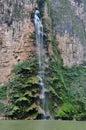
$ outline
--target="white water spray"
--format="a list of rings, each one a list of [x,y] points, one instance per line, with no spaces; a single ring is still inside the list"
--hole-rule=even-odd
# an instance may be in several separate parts
[[[44,77],[45,69],[44,62],[44,58],[43,54],[44,56],[43,51],[43,26],[41,21],[38,15],[39,15],[39,11],[37,9],[35,12],[34,21],[35,25],[36,37],[36,41],[37,51],[38,59],[39,67],[38,76],[40,81],[41,91],[40,98],[42,102],[42,107],[45,113],[45,94],[46,90],[44,84]]]
[[[39,17],[39,10],[37,10],[35,11],[34,20],[35,25],[36,37],[36,42],[37,50],[38,60],[39,66],[38,77],[40,81],[41,90],[40,99],[42,103],[42,108],[44,112],[43,115],[44,113],[44,119],[51,119],[51,116],[49,112],[48,105],[47,105],[45,93],[48,92],[49,92],[45,87],[45,62],[44,64],[45,57],[43,56],[45,56],[44,52],[43,43],[43,26],[41,21]]]

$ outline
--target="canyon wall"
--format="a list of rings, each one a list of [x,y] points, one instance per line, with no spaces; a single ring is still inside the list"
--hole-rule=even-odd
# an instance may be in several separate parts
[[[35,54],[35,46],[34,42],[31,38],[32,33],[33,35],[34,30],[34,26],[31,20],[31,14],[34,10],[34,9],[37,5],[35,0],[12,0],[14,1],[8,0],[1,0],[0,3],[0,84],[4,84],[3,83],[8,81],[8,78],[10,78],[11,71],[14,65],[17,64],[22,61],[30,57],[33,57]]]
[[[37,5],[36,0],[13,0],[15,1],[7,0],[1,0],[0,3],[0,84],[2,84],[5,82],[7,82],[10,77],[11,71],[14,65],[28,58],[33,57],[36,53],[35,43],[33,39],[31,38],[33,35],[34,30],[34,26],[32,21],[31,19],[31,15]],[[85,53],[86,47],[86,6],[85,8],[86,3],[85,0],[54,0],[50,0],[50,11],[49,13],[48,10],[47,6],[45,6],[44,19],[45,17],[45,24],[50,30],[50,32],[49,37],[53,37],[50,35],[52,31],[51,28],[51,22],[48,16],[47,12],[52,16],[53,22],[52,20],[53,34],[55,35],[56,39],[59,44],[58,46],[60,50],[62,58],[63,58],[64,65],[70,66],[77,65],[84,63],[85,63],[86,59],[86,51]],[[45,44],[49,49],[49,53],[53,53],[51,44],[47,45]]]
[[[53,32],[56,37],[57,40],[59,44],[58,46],[60,49],[61,55],[63,59],[64,65],[70,66],[77,65],[81,64],[86,61],[86,1],[84,0],[55,0],[53,1],[51,0],[51,13],[53,20]]]

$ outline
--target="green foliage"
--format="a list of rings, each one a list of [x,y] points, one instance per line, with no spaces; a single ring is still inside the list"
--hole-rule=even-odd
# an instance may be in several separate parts
[[[85,79],[86,73],[86,67],[85,65],[81,66],[76,66],[69,68],[63,65],[63,63],[60,52],[58,48],[58,43],[55,39],[54,35],[51,41],[53,49],[53,54],[50,58],[52,59],[49,64],[49,68],[46,72],[47,79],[46,80],[47,85],[50,90],[50,92],[48,95],[49,107],[50,111],[55,119],[72,120],[70,119],[82,120],[86,120],[86,77]],[[36,119],[41,116],[43,114],[39,112],[38,107],[40,88],[39,82],[39,78],[37,77],[38,69],[37,60],[27,60],[14,67],[13,72],[16,76],[7,84],[7,88],[9,92],[10,104],[7,109],[7,116],[12,119]],[[56,22],[55,24],[55,20],[52,20],[52,28],[57,24],[57,20],[60,24],[62,20],[66,20],[63,18],[65,17],[61,18],[61,16],[66,15],[73,16],[74,19],[72,8],[71,10],[69,3],[65,0],[61,0],[61,4],[64,4],[64,8],[63,6],[59,8],[58,16],[56,18]],[[79,23],[78,19],[76,20],[73,19],[73,23],[74,31],[78,33],[81,38],[83,38],[84,37],[83,32],[83,28],[81,24],[80,28],[77,23]],[[44,26],[44,34],[43,39],[47,49],[48,47],[49,39],[48,37],[49,29],[48,29]],[[40,16],[42,19],[44,9],[43,9],[45,1],[45,0],[37,0],[38,4],[38,7],[40,11]],[[51,13],[50,10],[50,1],[46,0],[48,5],[49,9],[49,15],[52,19],[53,17],[57,12],[56,13],[53,9]],[[3,92],[4,92],[1,87],[0,91],[1,97],[5,96]],[[34,39],[34,34],[30,34],[30,38]],[[20,17],[18,12],[16,12],[15,17]],[[34,17],[34,12],[31,15],[32,21]],[[2,105],[1,108],[2,110]]]
[[[38,5],[40,12],[40,17],[43,17],[44,7],[43,9],[45,1],[46,0],[37,0]]]
[[[55,96],[57,96],[57,94],[55,90],[51,87],[50,90],[51,94]]]
[[[75,119],[78,121],[86,121],[86,112],[79,114],[75,116]]]
[[[0,103],[0,114],[4,114],[7,108],[7,105],[6,105],[2,103]]]
[[[27,60],[23,62],[18,64],[17,67],[15,64],[13,71],[11,72],[15,72],[13,73],[17,74],[23,73],[24,76],[24,74],[29,76],[29,75],[38,73],[37,72],[37,68],[36,70],[37,64],[37,60],[34,60],[34,62]],[[34,73],[33,74],[33,72],[34,72]]]
[[[15,78],[12,79],[8,84],[8,89],[9,93],[8,94],[10,95],[8,95],[10,99],[10,106],[9,104],[7,111],[7,115],[5,115],[12,119],[25,119],[28,118],[29,120],[31,116],[31,119],[36,119],[38,114],[38,110],[37,101],[38,103],[40,89],[39,84],[39,78],[37,76],[37,61],[35,60],[28,61],[28,60],[24,62],[23,62],[18,65],[14,67],[13,72],[16,74]],[[34,115],[36,116],[33,116]]]
[[[58,118],[65,119],[72,119],[74,118],[78,120],[82,119],[85,120],[86,118],[85,118],[86,116],[84,115],[86,110],[86,81],[85,77],[86,73],[86,67],[84,66],[75,66],[71,68],[65,67],[62,65],[57,62],[59,61],[52,61],[50,65],[50,70],[49,70],[52,75],[51,77],[49,77],[48,81],[50,88],[50,97],[53,102],[53,100],[56,102],[54,103],[52,102],[50,102],[51,106],[51,112],[55,118],[56,119],[60,119]],[[56,103],[57,104],[55,108],[54,108],[53,108],[55,103]],[[59,109],[57,108],[60,107]],[[82,117],[83,114],[83,119]],[[50,76],[50,74],[48,75]],[[52,110],[54,109],[54,111]],[[81,118],[80,116],[81,114]]]
[[[50,87],[50,95],[49,97],[51,102],[49,102],[50,106],[50,110],[55,119],[63,119],[68,120],[76,118],[74,119],[78,120],[86,120],[85,112],[86,112],[86,78],[85,79],[86,73],[86,68],[85,64],[83,65],[78,66],[74,66],[70,68],[65,66],[63,66],[63,62],[61,58],[61,55],[58,49],[58,43],[54,40],[52,40],[53,49],[54,55],[53,53],[52,59],[49,66],[48,77],[48,84]],[[52,72],[52,76],[51,74]]]
[[[0,89],[0,99],[5,100],[7,97],[7,87],[5,86],[1,86]]]
[[[64,103],[60,109],[59,110],[55,118],[57,119],[61,118],[59,119],[64,119],[68,120],[73,119],[73,114],[74,114],[76,110],[72,104],[68,103]]]
[[[47,34],[51,31],[45,26],[43,28],[43,32]]]

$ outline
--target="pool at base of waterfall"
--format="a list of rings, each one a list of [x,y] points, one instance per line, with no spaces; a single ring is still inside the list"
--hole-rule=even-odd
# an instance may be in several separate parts
[[[44,121],[46,120],[42,121],[35,121],[37,120],[33,121],[27,121],[21,120],[23,121],[17,120],[10,121],[8,120],[6,121],[0,121],[0,130],[86,130],[86,122],[78,121],[53,121],[55,120],[49,121]]]

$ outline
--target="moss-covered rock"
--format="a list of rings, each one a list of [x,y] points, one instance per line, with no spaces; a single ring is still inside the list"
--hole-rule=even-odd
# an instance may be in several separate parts
[[[9,82],[7,86],[9,91],[8,96],[10,100],[10,101],[7,111],[7,115],[5,115],[12,119],[37,119],[38,117],[37,118],[39,111],[38,106],[40,103],[39,95],[40,95],[41,88],[39,84],[39,79],[37,75],[38,73],[37,71],[38,65],[36,60],[32,60],[28,61],[28,60],[14,67],[13,72],[15,73],[15,77]]]

